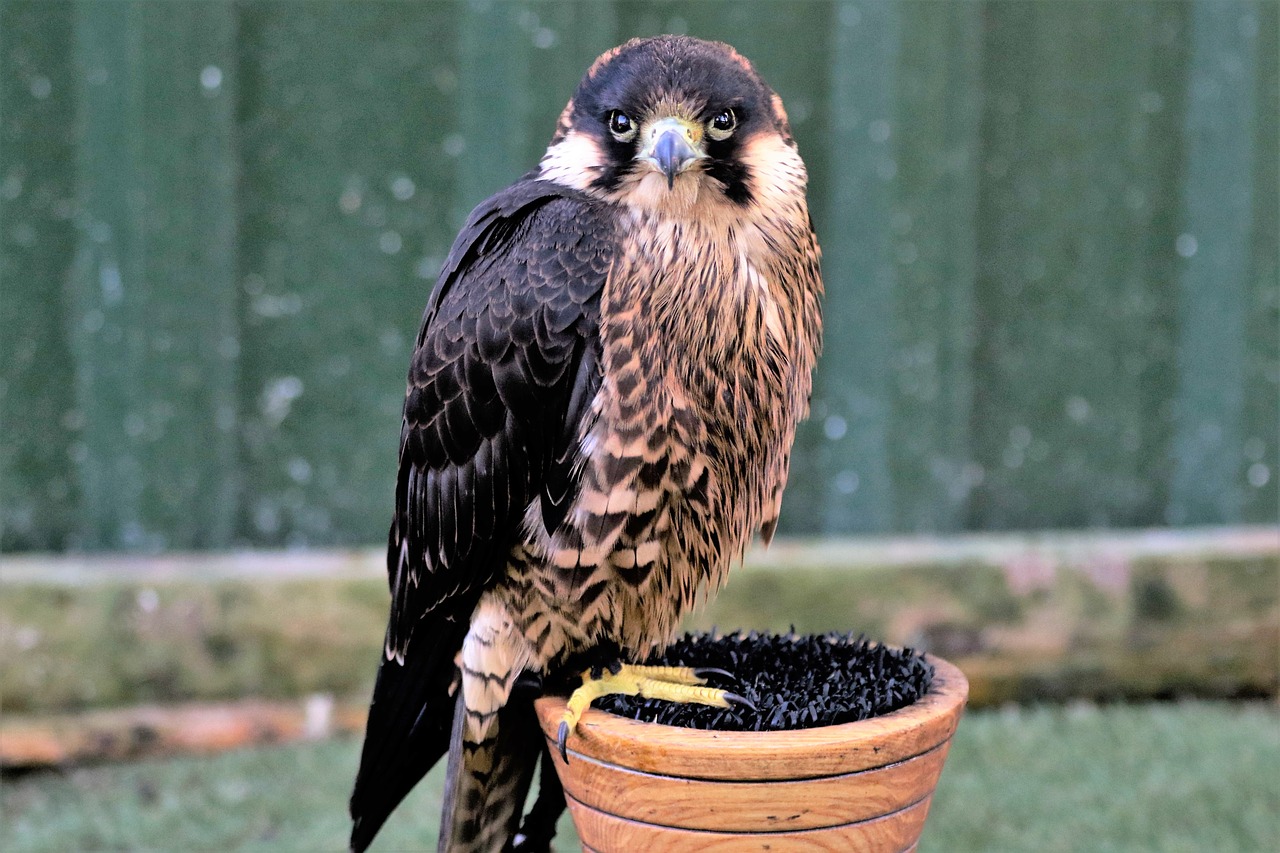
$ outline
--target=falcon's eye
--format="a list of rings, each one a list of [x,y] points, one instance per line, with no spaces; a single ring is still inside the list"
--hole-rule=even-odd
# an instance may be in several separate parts
[[[610,131],[615,138],[623,142],[629,142],[636,135],[636,128],[631,118],[625,113],[619,110],[611,110],[607,117],[607,124]]]
[[[738,122],[736,114],[732,108],[725,108],[715,115],[708,124],[708,134],[714,140],[723,140],[729,137],[736,128]]]

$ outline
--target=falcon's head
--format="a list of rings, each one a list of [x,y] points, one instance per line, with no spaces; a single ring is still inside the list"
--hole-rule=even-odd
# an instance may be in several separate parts
[[[805,176],[781,101],[745,58],[728,45],[684,36],[661,36],[632,40],[601,55],[589,69],[561,115],[555,136],[540,165],[539,176],[635,207],[676,212],[717,199],[747,209],[780,191],[789,195],[798,186],[802,197]]]

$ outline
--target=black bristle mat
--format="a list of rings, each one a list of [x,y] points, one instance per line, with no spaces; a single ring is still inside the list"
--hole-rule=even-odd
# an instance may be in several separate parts
[[[672,643],[665,652],[644,662],[650,664],[719,668],[733,674],[736,684],[713,674],[710,684],[742,695],[756,705],[756,711],[746,707],[723,708],[611,694],[596,701],[594,707],[631,719],[682,727],[727,731],[772,731],[811,728],[847,723],[885,714],[912,704],[930,689],[934,668],[916,651],[889,647],[847,634],[786,635],[751,632],[726,635],[688,634]]]

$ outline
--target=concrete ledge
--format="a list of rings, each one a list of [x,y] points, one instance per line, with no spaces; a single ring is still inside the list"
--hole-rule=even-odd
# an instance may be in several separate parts
[[[691,627],[847,630],[932,651],[957,662],[971,679],[974,704],[1068,698],[1276,695],[1280,660],[1280,527],[1083,534],[1028,534],[778,543],[768,552],[754,552],[709,609],[691,621]],[[136,704],[216,701],[248,696],[287,701],[318,692],[357,702],[369,691],[385,625],[387,594],[380,552],[338,551],[144,557],[6,556],[0,571],[0,690],[6,715],[55,713]]]

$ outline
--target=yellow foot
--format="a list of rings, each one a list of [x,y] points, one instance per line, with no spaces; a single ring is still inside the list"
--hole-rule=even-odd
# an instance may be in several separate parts
[[[575,728],[582,714],[595,699],[606,695],[619,694],[661,699],[674,702],[697,703],[727,708],[735,705],[756,708],[751,702],[740,695],[716,688],[707,687],[705,676],[715,674],[730,678],[730,674],[719,669],[664,666],[619,665],[616,670],[595,671],[589,670],[582,673],[582,685],[571,694],[559,727],[557,742],[562,759],[567,763],[567,740],[569,732]]]

